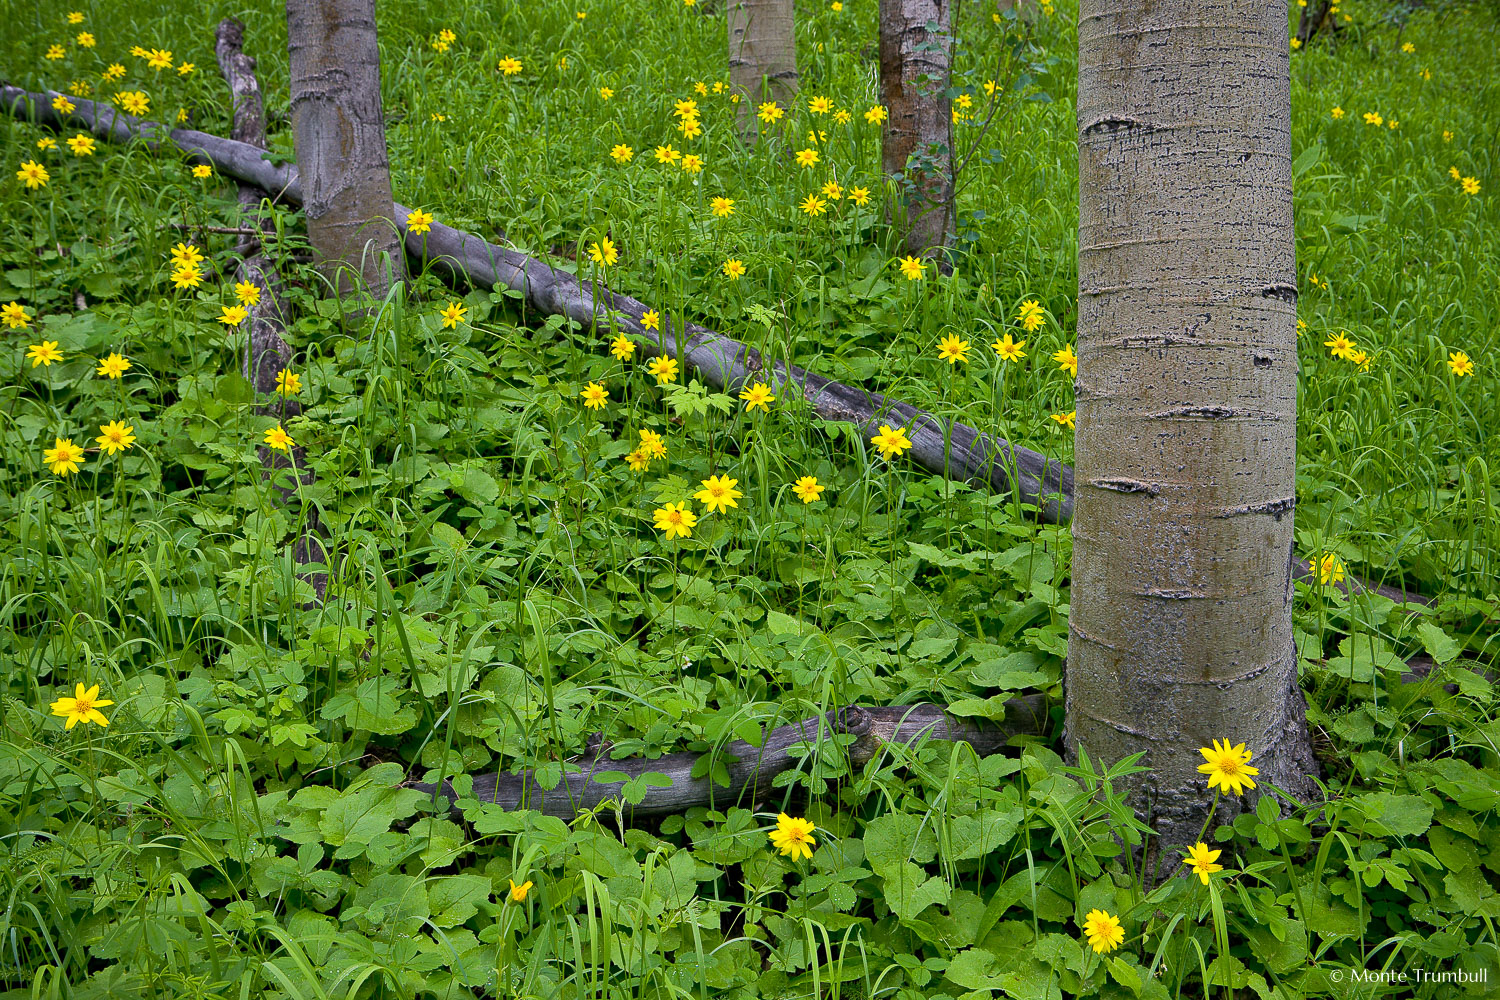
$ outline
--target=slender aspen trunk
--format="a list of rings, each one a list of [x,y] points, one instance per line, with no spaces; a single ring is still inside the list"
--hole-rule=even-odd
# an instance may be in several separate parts
[[[882,101],[889,115],[882,148],[883,171],[896,182],[897,198],[893,210],[894,221],[904,229],[907,254],[932,257],[953,242],[955,228],[951,104],[945,94],[949,85],[952,38],[950,31],[950,0],[879,0],[879,67]]]
[[[1166,0],[1122,5],[1081,0],[1078,104],[1080,187],[1079,313],[1073,579],[1066,685],[1068,745],[1110,762],[1142,750],[1152,771],[1138,791],[1137,805],[1168,846],[1195,840],[1213,798],[1196,766],[1213,738],[1247,744],[1261,778],[1299,796],[1309,793],[1316,767],[1308,740],[1291,628],[1297,360],[1295,263],[1290,156],[1289,62],[1284,5],[1266,0]]]
[[[355,273],[374,296],[383,296],[392,282],[402,280],[405,273],[401,234],[396,227],[383,122],[374,0],[287,0],[290,69],[291,113],[310,241],[320,258],[320,267],[342,294],[350,290]]]
[[[799,88],[794,35],[794,0],[729,0],[727,12],[728,36],[728,57],[731,86],[734,93],[739,94],[738,121],[742,137],[748,142],[754,142],[757,135],[756,104],[766,101],[776,101],[784,106],[789,105]]]

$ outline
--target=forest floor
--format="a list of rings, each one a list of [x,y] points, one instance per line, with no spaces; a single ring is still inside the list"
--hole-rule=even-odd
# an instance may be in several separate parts
[[[592,329],[525,311],[511,292],[452,289],[425,273],[367,314],[343,313],[306,266],[298,215],[278,216],[300,415],[280,428],[305,449],[334,565],[321,606],[288,554],[298,508],[280,506],[256,450],[278,424],[258,414],[223,310],[235,305],[236,186],[169,150],[96,145],[0,116],[0,896],[0,997],[898,996],[1478,996],[1500,987],[1500,798],[1494,670],[1500,572],[1496,352],[1500,345],[1500,25],[1493,5],[1359,3],[1340,8],[1341,32],[1292,53],[1300,346],[1297,545],[1322,565],[1296,592],[1296,647],[1330,801],[1292,814],[1272,801],[1204,834],[1224,870],[1147,888],[1115,839],[1121,808],[1091,767],[1066,767],[1057,723],[1022,749],[980,760],[942,743],[889,751],[853,769],[829,738],[767,796],[630,825],[628,800],[571,821],[468,801],[461,821],[403,781],[528,767],[550,783],[602,733],[613,756],[708,750],[841,705],[939,702],[961,717],[996,720],[1017,694],[1058,696],[1067,641],[1069,534],[1016,502],[932,477],[785,397],[754,409],[679,372],[666,385]],[[910,276],[881,213],[874,0],[798,5],[801,98],[749,148],[736,138],[720,3],[650,0],[495,3],[380,4],[386,120],[396,198],[447,223],[512,245],[827,376],[890,394],[1070,463],[1076,280],[1076,3],[1061,0],[1030,23],[959,3],[954,82],[961,189],[955,273]],[[272,151],[288,159],[286,27],[278,5],[89,1],[76,8],[9,3],[0,75],[18,85],[149,101],[142,115],[228,135],[229,94],[215,67],[213,25],[239,14],[272,112]],[[779,813],[816,824],[810,859],[774,848]],[[1345,572],[1421,592],[1425,605],[1339,590]],[[65,725],[52,706],[98,685],[101,719]],[[1124,941],[1100,954],[1082,931],[1094,909],[1119,920]],[[689,537],[667,538],[659,511],[683,503],[696,515]],[[712,510],[699,495],[716,476],[734,480],[734,506]],[[194,246],[196,280],[173,281],[178,244]],[[1418,684],[1400,678],[1417,656],[1440,665]],[[968,342],[962,362],[938,357],[946,337]],[[59,438],[86,450],[73,469],[58,457]],[[1444,971],[1487,980],[1417,981]]]

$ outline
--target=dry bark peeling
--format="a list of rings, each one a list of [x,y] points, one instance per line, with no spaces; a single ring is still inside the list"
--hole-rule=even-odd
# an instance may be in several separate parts
[[[301,404],[292,396],[278,391],[277,373],[292,367],[293,353],[284,338],[286,313],[278,270],[263,248],[262,239],[274,230],[265,207],[271,195],[258,185],[242,182],[238,186],[238,199],[244,224],[236,251],[242,257],[235,274],[236,283],[251,283],[260,289],[260,298],[247,309],[249,329],[242,366],[258,397],[266,400],[257,407],[257,413],[272,416],[283,422],[301,413]],[[261,150],[267,149],[264,108],[253,60],[243,52],[243,25],[229,17],[218,25],[215,50],[218,63],[233,96],[231,138]],[[326,565],[327,552],[317,508],[309,504],[298,504],[301,523],[292,548],[293,562],[303,570],[298,576],[313,588],[318,605],[325,599],[328,580],[327,570],[306,570],[309,565]],[[281,505],[297,504],[297,486],[306,487],[315,481],[315,473],[308,467],[305,448],[299,444],[286,453],[261,444],[257,450],[266,478],[275,480],[281,470],[290,470],[296,485],[278,485]]]

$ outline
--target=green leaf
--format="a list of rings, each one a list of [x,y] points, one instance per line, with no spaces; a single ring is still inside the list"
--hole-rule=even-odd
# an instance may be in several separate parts
[[[948,884],[941,878],[936,876],[928,877],[920,867],[908,861],[889,869],[885,879],[883,895],[886,903],[901,920],[910,920],[932,905],[947,902],[950,892]]]
[[[1424,621],[1418,624],[1416,631],[1426,652],[1437,664],[1446,664],[1457,657],[1462,648],[1460,643],[1435,624]]]
[[[446,928],[462,924],[475,914],[481,906],[490,902],[491,884],[487,877],[465,874],[433,879],[427,884],[427,898],[430,906],[432,923],[436,926]]]

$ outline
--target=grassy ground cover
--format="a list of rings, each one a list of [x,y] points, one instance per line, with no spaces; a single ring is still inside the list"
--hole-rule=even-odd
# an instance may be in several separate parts
[[[1322,577],[1297,586],[1298,653],[1332,801],[1298,812],[1262,805],[1205,835],[1224,870],[1147,888],[1114,837],[1128,825],[1113,784],[1129,763],[1063,761],[1057,736],[984,760],[945,744],[889,751],[852,771],[830,739],[764,801],[731,801],[652,824],[625,825],[630,800],[571,822],[469,802],[462,825],[403,779],[532,767],[549,782],[601,731],[619,755],[708,749],[841,704],[943,701],[964,717],[997,718],[1008,696],[1058,690],[1067,638],[1069,537],[1012,501],[930,478],[786,397],[753,409],[680,373],[665,385],[602,333],[527,312],[500,290],[452,291],[425,274],[362,316],[322,299],[291,212],[279,217],[302,415],[281,429],[306,448],[318,481],[300,492],[330,531],[330,599],[316,608],[287,551],[298,520],[263,478],[256,448],[271,430],[238,370],[244,335],[218,322],[233,303],[235,187],[169,153],[104,145],[82,154],[61,135],[0,118],[0,408],[0,804],[0,979],[10,996],[1110,996],[1479,996],[1500,981],[1500,804],[1493,668],[1500,544],[1495,468],[1500,83],[1487,71],[1500,30],[1492,6],[1343,4],[1339,40],[1292,55],[1302,377],[1297,534]],[[388,135],[397,197],[454,225],[506,241],[821,373],[892,394],[1070,462],[1071,376],[1055,357],[1074,343],[1076,4],[1064,0],[1027,22],[958,4],[959,250],[954,275],[910,277],[882,220],[872,0],[799,8],[803,97],[750,148],[736,139],[717,5],[647,0],[480,4],[381,4]],[[149,116],[227,134],[228,99],[211,51],[216,18],[239,15],[273,109],[286,103],[285,23],[276,8],[138,3],[6,4],[0,73],[27,87],[145,95]],[[1345,571],[1421,590],[1431,607],[1344,595],[1331,584]],[[771,846],[781,812],[817,824],[810,858]],[[96,684],[106,727],[51,712]],[[1099,952],[1084,931],[1095,909],[1118,920],[1124,939]],[[202,250],[199,285],[173,283],[177,243]],[[696,518],[687,537],[668,538],[657,512],[684,503]],[[1403,662],[1420,654],[1442,665],[1425,683],[1401,684]],[[1407,972],[1407,986],[1351,985],[1350,970]],[[1412,982],[1424,970],[1487,974],[1486,983]],[[109,453],[95,442],[117,421],[134,439]],[[88,450],[72,470],[57,458],[58,438]],[[732,478],[734,507],[696,495]],[[159,70],[131,47],[172,50]],[[632,462],[656,434],[666,455]],[[284,123],[271,146],[292,155]]]

